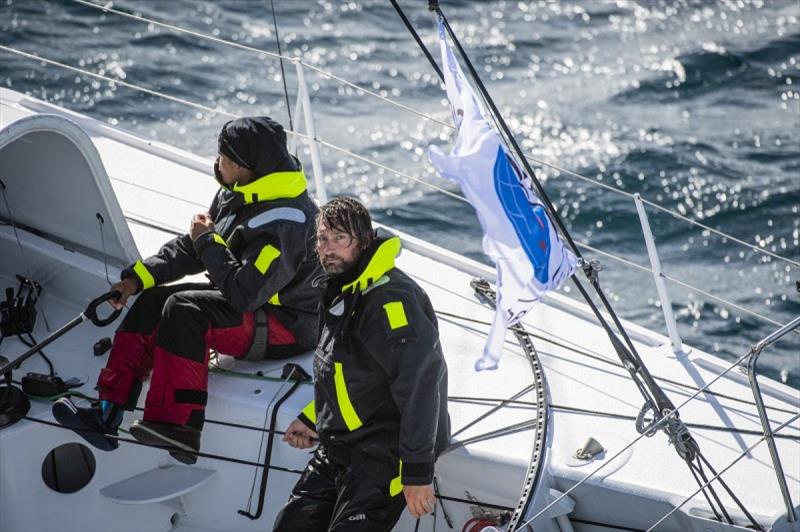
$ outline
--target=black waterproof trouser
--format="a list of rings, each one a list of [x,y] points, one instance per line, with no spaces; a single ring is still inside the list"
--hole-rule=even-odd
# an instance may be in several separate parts
[[[239,358],[248,355],[256,326],[254,313],[235,310],[220,292],[207,284],[185,283],[151,288],[140,294],[115,334],[113,345],[106,367],[102,369],[98,379],[100,398],[133,410],[143,379],[152,374],[143,420],[172,423],[202,429],[207,395],[209,348]],[[263,358],[282,358],[299,353],[303,350],[290,330],[279,321],[275,310],[270,308],[267,313],[267,341]]]
[[[367,452],[360,450],[329,449],[321,445],[316,451],[294,488],[288,502],[277,516],[273,532],[389,532],[398,521],[406,505],[405,497],[402,492],[391,496],[389,487],[392,479],[398,475],[398,461],[385,451]]]

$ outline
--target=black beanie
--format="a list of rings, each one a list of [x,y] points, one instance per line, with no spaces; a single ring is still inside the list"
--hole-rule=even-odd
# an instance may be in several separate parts
[[[218,151],[225,155],[239,165],[251,170],[259,177],[272,173],[282,171],[294,171],[298,169],[294,159],[290,155],[286,146],[286,136],[282,125],[268,117],[247,117],[228,122],[223,126],[218,139]]]

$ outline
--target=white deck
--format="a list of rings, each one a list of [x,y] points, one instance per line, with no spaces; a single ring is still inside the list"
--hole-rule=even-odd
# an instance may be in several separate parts
[[[556,294],[537,306],[524,320],[528,330],[554,341],[534,339],[549,386],[548,470],[551,486],[563,492],[637,437],[634,420],[565,411],[564,407],[635,417],[643,403],[637,389],[618,361],[607,337],[588,315],[588,308]],[[0,530],[168,530],[175,510],[165,505],[121,505],[99,495],[98,490],[161,465],[175,463],[165,452],[125,443],[114,453],[95,452],[97,472],[91,483],[77,494],[63,495],[49,490],[40,479],[41,461],[50,449],[62,443],[81,440],[68,431],[24,421],[0,431]],[[210,176],[211,162],[170,148],[145,142],[93,121],[0,89],[0,126],[44,109],[70,117],[88,132],[99,152],[125,215],[184,231],[192,215],[205,209],[218,186]],[[573,493],[575,530],[608,530],[580,523],[584,520],[646,529],[697,488],[693,478],[662,433],[643,439]],[[466,489],[479,500],[514,507],[531,453],[530,430],[474,444],[444,456],[436,467],[442,494],[464,499]],[[264,516],[255,523],[235,514],[246,502],[253,476],[253,467],[200,458],[197,466],[218,471],[205,484],[183,496],[188,515],[179,515],[174,522],[179,529],[245,530],[268,529],[297,476],[272,470]],[[441,316],[439,320],[452,396],[504,399],[531,384],[531,368],[510,333],[499,371],[475,373],[472,368],[486,338],[487,325]],[[468,283],[476,273],[491,274],[485,267],[419,241],[409,240],[398,264],[428,292],[436,310],[490,323],[493,313],[474,298]],[[626,323],[638,351],[653,375],[686,384],[690,389],[659,381],[676,406],[730,365],[693,348],[689,355],[675,358],[665,337]],[[766,445],[762,444],[728,471],[723,477],[751,512],[765,525],[774,524],[785,511]],[[278,388],[275,383],[211,374],[208,419],[258,426],[264,423],[266,407]],[[79,391],[94,396],[93,384],[106,358],[91,356],[93,341],[113,333],[112,327],[101,330],[85,323],[47,349],[60,375],[88,381]],[[681,417],[686,423],[762,432],[754,405],[716,396],[702,395],[681,409]],[[207,423],[203,436],[203,452],[257,462],[261,433]],[[761,437],[707,429],[691,429],[702,450],[719,471]],[[518,404],[494,414],[459,436],[459,440],[535,418],[534,409]],[[800,503],[800,444],[793,440],[777,440],[794,503]],[[704,530],[701,524],[686,515],[708,516],[706,501],[699,494],[657,530]],[[81,311],[86,302],[58,299],[46,291],[42,309],[54,330]],[[796,412],[800,407],[799,391],[762,377],[766,405]],[[11,276],[20,266],[8,227],[0,227],[1,277],[4,287],[13,284]],[[170,235],[133,222],[129,227],[142,256],[153,254]],[[712,391],[753,402],[745,377],[736,369],[711,387]],[[454,431],[490,408],[492,404],[450,402],[450,412]],[[302,470],[309,455],[277,442],[273,451],[272,464]],[[311,386],[304,386],[282,406],[278,429],[283,429],[311,397]],[[602,458],[579,466],[571,454],[591,435],[608,450]],[[464,504],[444,502],[457,530],[470,517]],[[45,285],[58,282],[64,270],[42,267],[32,274]],[[29,415],[51,421],[49,401],[34,401]],[[234,369],[247,372],[280,368],[282,363],[239,364]],[[10,358],[25,350],[16,340],[5,340],[0,353]],[[44,363],[35,355],[22,368],[28,371],[45,371]],[[774,427],[792,416],[786,412],[769,410]],[[101,293],[107,286],[100,276],[87,296]],[[414,522],[406,515],[396,530],[413,530]],[[783,433],[800,436],[800,422],[795,421]],[[610,364],[577,353],[553,342],[599,357]],[[41,340],[47,333],[40,318],[36,337]],[[432,518],[425,518],[419,530],[432,530]],[[439,511],[437,530],[448,529]],[[726,530],[721,524],[708,523],[708,530]],[[310,372],[310,356],[299,359]],[[530,392],[518,400],[533,401]],[[98,262],[91,271],[103,272]],[[135,418],[127,415],[123,427]]]

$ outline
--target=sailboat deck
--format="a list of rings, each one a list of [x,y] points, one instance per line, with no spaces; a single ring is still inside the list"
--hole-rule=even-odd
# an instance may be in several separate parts
[[[610,463],[572,494],[577,503],[573,516],[605,516],[645,529],[696,489],[695,481],[662,432],[622,450],[639,436],[633,424],[643,400],[626,370],[620,367],[608,338],[584,306],[556,294],[535,307],[523,322],[528,331],[547,339],[533,338],[548,384],[547,468],[554,488],[563,491],[602,464]],[[154,253],[173,231],[186,228],[192,215],[204,209],[218,187],[210,176],[211,162],[169,147],[140,140],[86,118],[4,91],[0,104],[0,126],[43,109],[72,118],[89,134],[99,152],[142,257]],[[490,270],[464,258],[457,264],[439,259],[446,252],[412,239],[397,263],[425,289],[439,315],[441,338],[448,364],[450,396],[450,413],[454,432],[532,383],[530,364],[510,332],[499,370],[477,373],[472,368],[483,347],[493,311],[474,298],[469,283],[476,273],[492,274]],[[463,498],[467,488],[471,495],[485,502],[513,506],[518,498],[524,472],[531,457],[531,429],[470,444],[444,456],[437,466],[442,494]],[[683,422],[708,427],[691,429],[704,453],[720,471],[760,438],[761,427],[745,377],[736,368],[710,387],[717,395],[701,394],[680,409]],[[234,473],[215,476],[202,488],[186,497],[189,516],[179,525],[185,529],[231,527],[231,519],[241,530],[261,528],[275,516],[296,478],[294,473],[272,471],[265,516],[256,524],[230,516],[245,503],[254,467],[201,458],[197,464],[216,469],[230,468]],[[730,364],[695,349],[676,358],[666,338],[626,322],[640,356],[675,404],[680,405]],[[210,376],[208,419],[262,427],[267,406],[280,390],[280,383],[215,373]],[[18,490],[36,482],[40,460],[54,445],[79,439],[67,430],[23,422],[1,431],[0,470],[21,481]],[[761,444],[724,474],[724,478],[753,514],[770,523],[785,511],[766,445]],[[91,356],[91,344],[113,331],[85,324],[47,349],[61,375],[78,377],[87,382],[79,391],[94,396],[93,383],[106,358]],[[98,474],[88,489],[95,491],[161,464],[172,463],[165,452],[124,443],[116,453],[96,453]],[[203,433],[203,452],[258,461],[261,432],[212,424]],[[529,391],[457,436],[457,441],[536,419],[533,391]],[[147,513],[97,497],[85,497],[87,513],[113,513],[115,523],[137,522],[141,529],[163,529],[173,512],[161,505]],[[764,378],[762,388],[773,426],[778,426],[800,408],[798,391]],[[28,516],[26,521],[11,519],[11,528],[39,529],[60,518],[66,503],[59,493],[36,489],[41,515]],[[800,454],[797,440],[777,439],[793,500],[800,498]],[[81,311],[86,301],[66,301],[45,293],[42,308],[51,326],[57,327]],[[311,397],[311,386],[304,386],[282,406],[277,429],[283,429]],[[281,444],[273,451],[273,464],[301,470],[309,455]],[[604,446],[607,452],[585,465],[572,456],[590,435]],[[256,363],[235,363],[238,372],[274,374],[283,361]],[[29,416],[51,421],[48,401],[34,401]],[[683,510],[707,517],[705,500],[698,494]],[[9,228],[0,227],[4,254],[15,254]],[[2,349],[7,357],[25,349],[17,340],[7,340]],[[44,363],[34,356],[23,369],[44,372]],[[13,271],[0,266],[0,277],[6,286],[13,284]],[[465,505],[450,503],[447,509],[454,515],[469,515]],[[800,437],[800,423],[796,420],[780,433]],[[684,517],[676,515],[663,530],[681,530]],[[93,525],[75,516],[70,526],[89,530]],[[414,529],[406,514],[396,530]],[[40,339],[48,334],[41,319],[35,336]],[[297,359],[310,372],[310,353]],[[14,450],[23,445],[28,464]],[[726,504],[729,496],[717,489]]]

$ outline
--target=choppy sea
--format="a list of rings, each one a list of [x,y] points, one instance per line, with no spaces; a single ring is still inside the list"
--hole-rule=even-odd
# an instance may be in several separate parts
[[[650,265],[631,193],[666,208],[647,207],[681,336],[686,343],[734,361],[768,333],[800,314],[800,65],[800,3],[794,0],[653,0],[471,1],[441,0],[441,6],[539,175],[586,258],[602,262],[601,283],[620,316],[667,334],[652,276],[639,267]],[[267,114],[289,125],[280,64],[274,58],[102,11],[75,0],[0,0],[0,44],[198,104],[240,115]],[[436,75],[387,1],[275,0],[274,9],[282,52],[444,123],[451,119]],[[0,84],[95,117],[142,136],[173,144],[204,156],[213,156],[217,131],[227,117],[0,50]],[[306,73],[318,136],[327,142],[455,193],[458,188],[438,177],[426,158],[428,144],[447,146],[452,137],[452,129],[311,70]],[[321,154],[329,194],[355,194],[370,206],[377,220],[482,261],[480,226],[470,206],[418,182],[327,147]],[[270,0],[95,0],[108,7],[269,52],[278,51]],[[764,373],[800,388],[800,334],[790,334],[761,356]],[[436,50],[434,22],[423,0],[399,1],[429,48]],[[292,109],[298,83],[293,64],[284,63]],[[726,238],[687,219],[724,233]],[[307,150],[300,157],[311,167]]]

